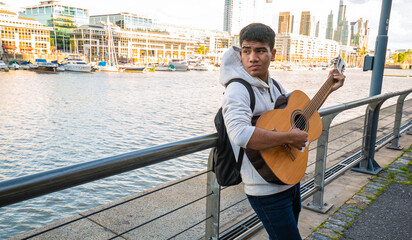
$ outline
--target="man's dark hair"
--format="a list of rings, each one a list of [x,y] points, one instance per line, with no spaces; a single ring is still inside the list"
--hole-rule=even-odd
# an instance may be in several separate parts
[[[264,43],[268,43],[271,51],[273,50],[275,41],[275,32],[268,26],[264,24],[260,23],[251,23],[242,29],[240,32],[239,41],[240,39],[240,46],[242,46],[242,42],[245,41],[254,41]]]

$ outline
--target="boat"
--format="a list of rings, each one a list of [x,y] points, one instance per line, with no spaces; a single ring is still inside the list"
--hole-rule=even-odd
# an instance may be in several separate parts
[[[15,70],[19,70],[20,68],[20,67],[19,63],[15,60],[11,61],[8,63],[9,70],[10,69]]]
[[[109,72],[117,72],[119,71],[118,67],[115,66],[112,62],[108,61],[102,61],[98,63],[98,68],[100,71]]]
[[[127,66],[123,66],[119,68],[123,69],[124,72],[138,72],[140,73],[145,71],[146,67],[142,66],[144,67],[140,66],[136,66],[128,65],[130,66],[125,65]]]
[[[0,71],[3,71],[8,72],[9,70],[8,66],[7,66],[3,60],[0,60]]]
[[[64,65],[57,62],[59,61],[55,60],[50,63],[57,65],[57,71],[60,72],[64,72],[65,70]]]
[[[211,65],[210,65],[203,63],[198,63],[191,67],[191,70],[200,71],[213,71],[214,69],[215,68]]]
[[[38,73],[57,73],[57,64],[49,63],[45,60],[47,59],[35,59],[35,63],[33,67],[33,68],[29,69]]]
[[[65,71],[82,72],[88,72],[88,73],[92,72],[92,66],[88,64],[84,61],[80,59],[69,59],[65,65],[64,63],[64,67]]]
[[[107,72],[119,72],[119,69],[121,72],[121,69],[118,68],[118,61],[116,55],[114,51],[114,44],[112,36],[112,27],[111,25],[107,25],[108,39],[108,47],[107,58],[103,58],[106,60],[98,63],[98,67],[100,71]]]
[[[155,71],[173,71],[176,69],[172,69],[170,66],[171,65],[165,64],[158,64],[160,65],[156,66]]]
[[[29,61],[24,61],[20,62],[20,69],[24,70],[28,70],[33,67],[33,64]]]
[[[188,64],[187,62],[179,61],[181,62],[177,61],[174,61],[169,63],[170,68],[175,70],[176,71],[188,71],[189,69]]]

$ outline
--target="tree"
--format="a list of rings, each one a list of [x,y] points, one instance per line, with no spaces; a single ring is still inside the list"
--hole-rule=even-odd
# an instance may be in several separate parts
[[[197,49],[196,53],[199,54],[205,54],[209,51],[208,50],[205,46],[201,46]]]

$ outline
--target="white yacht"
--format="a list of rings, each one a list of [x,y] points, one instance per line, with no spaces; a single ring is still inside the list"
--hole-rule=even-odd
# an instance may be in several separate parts
[[[7,66],[3,60],[0,60],[0,71],[4,71],[8,72],[9,70],[8,66]]]
[[[71,59],[67,61],[67,62],[64,66],[65,71],[83,72],[92,72],[92,66],[84,61],[79,59]]]
[[[179,61],[173,61],[169,63],[169,67],[173,70],[178,71],[189,71],[188,63],[187,62]]]
[[[169,64],[158,64],[160,65],[156,66],[155,71],[173,71],[175,70],[171,68]]]
[[[191,67],[191,70],[200,71],[214,71],[215,69],[213,65],[211,65],[204,63],[198,63]]]
[[[14,70],[19,70],[20,68],[20,66],[16,60],[14,60],[10,62],[9,63],[8,65],[9,69]]]

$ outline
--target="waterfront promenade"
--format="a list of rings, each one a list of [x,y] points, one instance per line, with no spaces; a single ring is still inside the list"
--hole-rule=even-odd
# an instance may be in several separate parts
[[[119,200],[104,206],[101,206],[27,233],[11,238],[12,239],[21,239],[49,229],[53,229],[29,239],[167,239],[182,230],[182,226],[201,221],[206,215],[204,208],[206,202],[202,199],[188,207],[157,221],[152,220],[154,216],[164,213],[177,206],[204,193],[206,189],[206,177],[204,176],[194,179],[189,178],[185,183],[160,191],[164,186],[173,184],[177,182],[168,183],[149,190]],[[395,233],[394,229],[387,228],[389,222],[395,222],[389,218],[379,218],[376,211],[385,207],[373,208],[374,204],[382,204],[379,200],[383,198],[383,204],[389,204],[396,210],[404,210],[410,208],[402,204],[397,204],[395,196],[404,196],[410,192],[410,177],[405,177],[406,172],[404,166],[410,162],[410,152],[405,153],[400,159],[395,160],[404,152],[383,147],[375,153],[375,160],[383,167],[387,166],[396,160],[396,162],[381,173],[377,179],[373,176],[357,172],[349,171],[328,185],[325,190],[325,203],[333,204],[333,208],[325,214],[316,213],[306,209],[302,210],[299,226],[303,238],[310,239],[330,239],[342,236],[349,239],[372,239],[358,234],[372,231],[368,226],[384,229],[384,233]],[[252,213],[247,201],[243,202],[225,212],[220,218],[221,230],[227,228]],[[235,187],[225,188],[222,195],[222,209],[244,197],[241,185]],[[356,143],[352,149],[341,149],[356,140],[358,136],[343,138],[335,144],[329,144],[329,151],[339,153],[332,155],[347,155],[360,146]],[[330,131],[330,136],[337,136],[342,135],[342,129],[356,129],[363,125],[363,117],[359,117],[332,127]],[[178,235],[173,239],[200,239],[204,234],[204,224],[201,224],[183,235]],[[386,128],[391,130],[393,118],[385,117],[379,123],[378,138]],[[410,120],[412,101],[408,100],[404,105],[403,121]],[[412,136],[404,133],[400,139],[400,145],[409,148],[412,143]],[[260,230],[250,238],[254,240],[261,240],[269,238],[264,230]],[[380,116],[390,116],[394,111],[394,105],[381,110]],[[411,220],[408,214],[398,215],[394,214],[395,219],[407,218],[403,222],[407,223]],[[393,186],[397,190],[406,192],[393,195],[385,194],[386,190],[390,193]],[[396,181],[409,181],[409,185],[398,185]],[[333,164],[336,160],[328,158],[328,165]],[[404,228],[395,230],[405,235]],[[65,222],[70,222],[62,227],[54,228]],[[133,229],[121,236],[117,235],[131,229]],[[367,216],[366,220],[362,220],[362,216]],[[376,210],[371,214],[369,209]],[[137,230],[133,228],[142,225]],[[155,194],[146,195],[150,192]]]
[[[412,230],[411,225],[412,217],[409,212],[412,207],[412,135],[403,134],[400,143],[407,148],[401,152],[394,150],[383,148],[376,153],[375,159],[384,169],[376,176],[372,176],[350,171],[326,187],[325,202],[335,205],[327,214],[318,213],[302,208],[301,218],[299,222],[299,228],[304,239],[309,240],[355,239],[360,240],[372,239],[377,240],[400,240],[412,238]],[[253,240],[267,240],[269,235],[262,229],[249,239]]]

